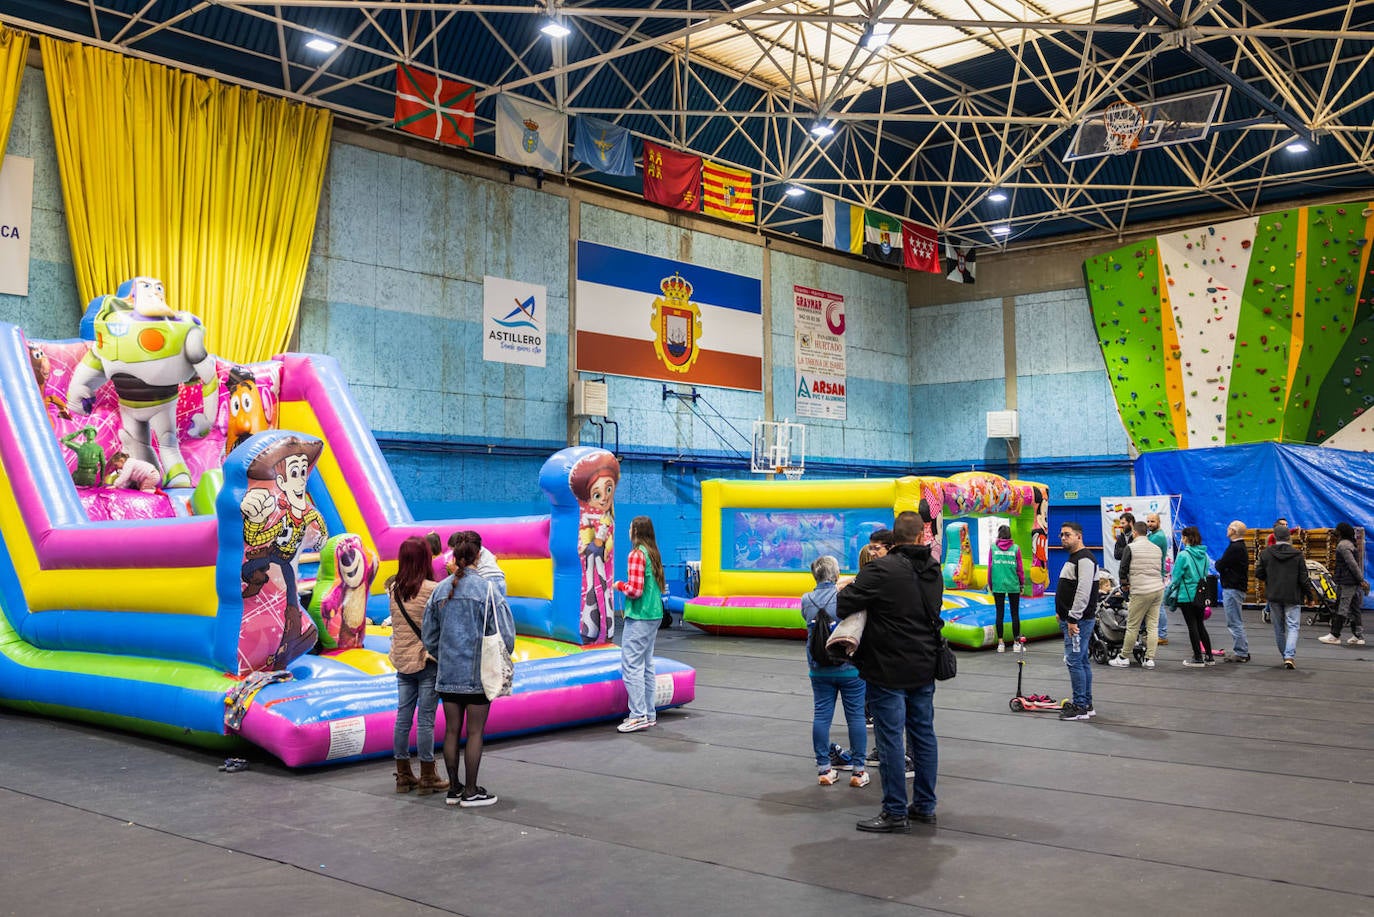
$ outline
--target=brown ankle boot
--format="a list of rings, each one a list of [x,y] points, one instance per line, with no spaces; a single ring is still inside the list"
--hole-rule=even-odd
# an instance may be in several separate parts
[[[420,763],[420,777],[418,783],[418,795],[428,795],[438,791],[443,791],[448,789],[450,785],[449,781],[439,776],[436,771],[436,761],[422,761]]]
[[[396,768],[395,777],[396,785],[395,792],[400,793],[406,793],[415,788],[419,785],[412,768],[410,759],[396,759]]]

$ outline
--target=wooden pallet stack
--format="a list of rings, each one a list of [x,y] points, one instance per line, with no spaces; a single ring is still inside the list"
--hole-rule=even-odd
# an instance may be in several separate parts
[[[1298,529],[1290,539],[1293,546],[1302,552],[1305,560],[1320,562],[1328,571],[1335,571],[1337,538],[1334,528]],[[1247,530],[1246,543],[1250,558],[1250,566],[1245,604],[1263,605],[1266,601],[1264,583],[1255,578],[1255,565],[1261,551],[1267,547],[1272,528],[1255,528]],[[1363,567],[1364,561],[1364,527],[1355,527],[1356,560]]]

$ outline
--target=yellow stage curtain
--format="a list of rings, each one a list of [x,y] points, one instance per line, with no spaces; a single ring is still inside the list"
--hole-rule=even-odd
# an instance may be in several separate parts
[[[17,106],[18,96],[26,62],[30,39],[28,34],[10,29],[0,23],[0,159],[3,159],[13,117]]]
[[[328,112],[109,52],[42,36],[41,45],[76,278],[83,305],[137,275],[162,279],[170,306],[198,315],[206,326],[208,349],[230,362],[261,361],[286,347],[297,319],[326,164],[332,117]]]

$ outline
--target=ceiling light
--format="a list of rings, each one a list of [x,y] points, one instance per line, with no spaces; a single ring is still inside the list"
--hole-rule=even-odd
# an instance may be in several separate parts
[[[893,24],[877,22],[869,25],[863,33],[862,42],[864,48],[869,51],[874,51],[884,46],[888,43],[893,28]]]
[[[998,224],[993,226],[992,225],[990,232],[996,236],[1004,236],[1010,234],[1011,230],[1010,226],[1006,224]]]
[[[322,53],[331,53],[339,47],[337,43],[319,36],[314,36],[305,43],[306,47],[314,51]]]
[[[804,189],[794,184],[786,185],[785,194],[790,197],[797,197],[802,195],[805,193]]]
[[[820,121],[816,121],[813,125],[810,130],[811,135],[818,139],[822,139],[827,138],[833,135],[834,131],[832,127]]]
[[[571,34],[571,30],[560,22],[557,18],[549,17],[540,28],[541,32],[549,37],[559,39],[564,38]]]
[[[999,203],[1004,202],[1008,199],[1008,195],[999,188],[994,188],[988,193],[987,198],[988,200]]]
[[[1297,154],[1307,152],[1309,148],[1307,144],[1300,139],[1294,139],[1285,146],[1286,151],[1292,154]]]

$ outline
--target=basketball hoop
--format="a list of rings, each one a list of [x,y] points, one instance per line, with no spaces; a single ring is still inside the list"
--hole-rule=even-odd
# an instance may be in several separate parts
[[[1109,154],[1119,155],[1138,148],[1140,133],[1144,126],[1144,116],[1142,110],[1135,104],[1125,100],[1118,100],[1107,106],[1101,114],[1106,132],[1105,149]]]
[[[804,468],[796,466],[784,466],[776,469],[775,473],[783,475],[787,480],[792,481],[798,480],[803,476]]]

